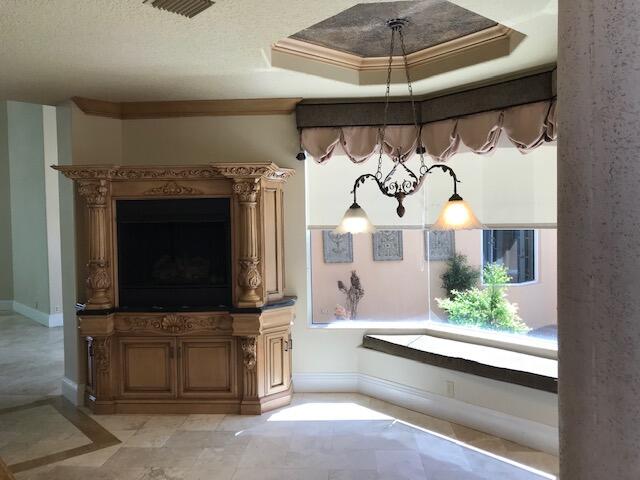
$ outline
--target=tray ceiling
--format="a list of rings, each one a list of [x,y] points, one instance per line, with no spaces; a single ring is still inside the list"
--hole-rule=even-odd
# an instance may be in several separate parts
[[[389,55],[389,30],[385,23],[389,18],[408,18],[409,24],[404,28],[407,53],[412,53],[495,26],[497,22],[447,1],[441,0],[423,0],[360,4],[356,5],[336,15],[294,34],[290,38],[307,42],[363,57],[383,57]]]

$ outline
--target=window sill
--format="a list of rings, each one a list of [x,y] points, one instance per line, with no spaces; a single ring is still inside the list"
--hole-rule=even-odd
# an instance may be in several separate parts
[[[439,367],[492,379],[498,381],[515,384],[557,394],[557,360],[481,345],[474,345],[464,342],[423,335],[364,335],[362,347],[405,358]]]
[[[310,328],[325,329],[345,329],[368,330],[400,330],[404,331],[409,330],[417,330],[424,331],[432,322],[420,321],[378,321],[356,320],[337,320],[327,323],[312,323]]]
[[[501,349],[548,359],[557,359],[557,345],[552,342],[525,336],[520,339],[518,335],[502,334],[493,332],[452,326],[431,321],[355,321],[341,320],[323,324],[310,324],[313,329],[359,330],[368,333],[399,333],[408,334],[413,333],[419,335],[424,334],[440,338],[478,345]]]

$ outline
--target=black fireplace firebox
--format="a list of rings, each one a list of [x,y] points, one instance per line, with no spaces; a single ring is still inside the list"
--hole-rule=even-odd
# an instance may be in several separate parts
[[[135,309],[176,310],[227,307],[232,305],[231,266],[230,203],[228,198],[208,198],[202,199],[118,200],[116,204],[119,307],[124,310]]]

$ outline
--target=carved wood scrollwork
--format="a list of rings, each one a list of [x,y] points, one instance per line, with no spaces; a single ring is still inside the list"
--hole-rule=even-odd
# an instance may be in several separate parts
[[[103,179],[96,181],[81,181],[78,185],[78,193],[85,198],[88,205],[91,206],[96,206],[105,205],[108,192],[107,181]]]
[[[243,354],[243,361],[244,365],[247,370],[252,370],[255,368],[257,360],[257,341],[256,337],[242,337],[240,341]]]
[[[93,353],[94,360],[96,367],[96,372],[104,374],[108,372],[111,364],[111,336],[106,337],[93,337],[91,345]]]
[[[169,314],[162,317],[153,316],[131,317],[123,317],[119,323],[117,329],[123,331],[155,331],[170,334],[183,334],[203,330],[207,331],[220,330],[231,330],[232,325],[232,321],[229,317],[221,315],[217,316],[193,316],[173,314]]]
[[[238,197],[241,202],[256,202],[258,194],[260,190],[260,186],[258,183],[250,181],[236,181],[233,186],[233,191]]]
[[[200,195],[204,193],[202,190],[195,188],[187,186],[181,185],[174,181],[170,181],[161,186],[155,187],[145,191],[143,195],[166,195],[170,196],[183,195]]]

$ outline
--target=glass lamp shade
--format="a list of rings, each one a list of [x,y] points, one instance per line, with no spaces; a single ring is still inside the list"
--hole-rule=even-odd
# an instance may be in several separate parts
[[[454,194],[444,206],[439,215],[436,221],[431,228],[433,230],[458,230],[481,229],[482,225],[473,212],[468,204],[459,195]]]
[[[365,211],[356,203],[353,203],[346,211],[341,222],[335,230],[335,233],[343,234],[348,233],[354,234],[363,233],[375,233],[375,228],[369,219]]]

